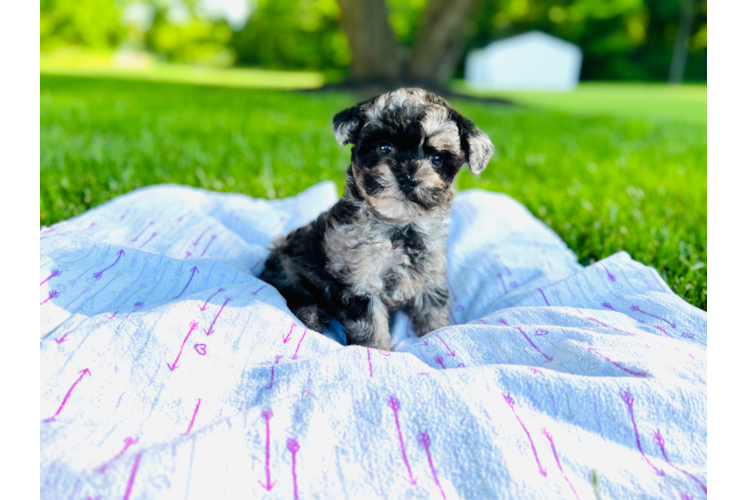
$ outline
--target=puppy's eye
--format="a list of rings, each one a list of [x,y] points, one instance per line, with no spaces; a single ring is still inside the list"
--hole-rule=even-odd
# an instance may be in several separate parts
[[[430,159],[431,163],[435,168],[439,168],[442,164],[443,160],[442,156],[438,154],[433,154],[435,155],[431,155]]]
[[[391,146],[387,145],[380,145],[378,148],[379,153],[387,155],[391,154],[393,152],[393,148]]]

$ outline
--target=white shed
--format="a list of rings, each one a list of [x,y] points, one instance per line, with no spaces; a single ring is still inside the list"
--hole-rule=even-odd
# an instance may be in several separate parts
[[[576,45],[538,31],[532,31],[527,33],[491,43],[483,49],[471,51],[466,58],[465,79],[470,85],[500,89],[527,90],[554,90],[561,91],[574,89],[579,81],[582,59],[582,51]]]

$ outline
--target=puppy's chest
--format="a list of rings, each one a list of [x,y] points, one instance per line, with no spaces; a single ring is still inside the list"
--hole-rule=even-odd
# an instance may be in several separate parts
[[[429,279],[428,273],[434,265],[434,251],[439,252],[446,236],[442,227],[434,235],[433,228],[414,223],[401,227],[367,221],[357,221],[352,224],[341,226],[330,231],[326,236],[326,243],[330,271],[336,278],[349,285],[355,293],[377,295],[389,306],[394,307],[414,297],[424,286]]]

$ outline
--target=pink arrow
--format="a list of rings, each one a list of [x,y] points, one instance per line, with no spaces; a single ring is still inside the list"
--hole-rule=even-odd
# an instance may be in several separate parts
[[[77,384],[81,381],[84,375],[91,375],[91,374],[87,368],[78,372],[80,375],[67,392],[63,400],[55,414],[51,417],[43,421],[47,423],[55,421],[55,417],[57,417],[64,407],[73,390]]]
[[[440,491],[443,499],[446,500],[446,496],[441,485],[439,480],[431,457],[430,450],[431,439],[429,435],[427,430],[419,431],[418,439],[419,443],[423,446],[427,455],[428,462],[432,473],[432,476]]]
[[[292,358],[294,361],[297,357],[297,356],[300,346],[303,341],[306,334],[307,330],[305,329],[301,339],[300,340],[298,345]]]
[[[282,337],[283,341],[284,344],[288,342],[290,339],[294,326],[298,326],[294,323],[292,323],[289,333],[285,336]]]
[[[663,477],[665,475],[664,471],[659,469],[654,465],[652,464],[644,453],[641,444],[638,429],[634,416],[633,405],[635,399],[627,387],[621,390],[621,396],[628,409],[635,435],[636,443],[642,457],[650,467],[654,470],[656,475]]]
[[[189,425],[187,429],[183,434],[185,436],[189,434],[192,428],[197,414],[201,404],[201,398],[198,398],[197,403],[197,404],[194,411]]]
[[[518,330],[519,330],[526,339],[536,351],[546,358],[547,362],[553,361],[553,357],[550,357],[543,352],[538,348],[535,345],[532,341],[525,333],[520,327],[513,327]]]
[[[135,238],[130,241],[132,242],[136,242],[142,234],[146,231],[148,227],[152,226],[152,225],[156,222],[152,221],[147,224],[147,225]]]
[[[672,338],[672,334],[671,336],[663,327],[659,325],[655,325],[655,329],[663,333],[667,336]]]
[[[275,361],[274,365],[271,366],[271,379],[269,385],[265,388],[268,390],[272,389],[274,382],[274,369],[277,364],[282,357],[282,355],[276,355],[275,357]]]
[[[129,312],[126,316],[126,318],[129,318],[129,315],[135,312],[141,307],[145,304],[144,303],[140,301],[138,301],[133,304],[134,306],[133,310]]]
[[[505,268],[506,268],[507,274],[508,276],[512,276],[511,270],[506,266],[498,255],[495,256],[495,257],[499,264]]]
[[[192,332],[196,329],[199,323],[193,321],[190,325],[190,329],[185,338],[181,346],[178,354],[173,364],[169,365],[167,362],[167,365],[172,372],[178,367],[177,363],[183,351],[184,346]]]
[[[262,260],[259,260],[250,268],[250,272],[254,272],[255,268],[265,261],[265,259],[260,259]]]
[[[552,448],[553,454],[557,463],[558,468],[563,475],[567,483],[572,490],[577,500],[580,500],[578,494],[566,475],[563,469],[557,453],[553,439],[551,434],[544,428],[541,429],[543,433],[550,442]]]
[[[129,212],[134,204],[130,206],[126,209],[126,211],[118,218],[121,220],[123,220]]]
[[[66,338],[68,334],[73,332],[75,330],[70,330],[72,331],[67,332],[61,337],[57,339],[55,339],[56,343],[59,344],[64,342],[68,339]]]
[[[108,467],[115,461],[122,457],[129,447],[139,442],[139,438],[137,437],[133,438],[128,436],[124,440],[124,446],[122,450],[118,454],[103,465],[96,471],[100,473],[105,472]]]
[[[289,438],[287,441],[287,449],[291,452],[292,456],[292,474],[294,490],[294,500],[298,500],[298,491],[296,469],[296,455],[300,447],[297,439],[293,438]]]
[[[506,295],[508,292],[505,282],[504,282],[502,273],[498,273],[497,276],[500,280],[505,293]]]
[[[622,370],[628,373],[638,377],[647,377],[650,375],[646,372],[638,372],[630,370],[617,363],[593,348],[588,348],[588,351],[592,352],[605,359]]]
[[[551,306],[550,305],[547,299],[545,294],[541,288],[537,288],[538,292],[539,290],[544,300],[547,305],[547,306]]]
[[[42,305],[43,305],[50,300],[59,296],[59,292],[55,291],[57,290],[53,290],[49,292],[47,299],[46,299],[39,304]]]
[[[458,299],[458,298],[447,278],[445,276],[445,281],[450,291],[454,297],[454,300],[457,301]]]
[[[129,500],[130,496],[139,465],[141,458],[142,452],[136,456],[135,461],[131,470],[131,473],[128,481],[126,490],[125,494],[123,498],[125,500]]]
[[[100,280],[103,275],[104,272],[110,269],[116,265],[124,254],[125,253],[123,249],[121,249],[118,253],[115,262],[106,268],[94,274],[93,277],[96,280]]]
[[[457,325],[458,323],[453,313],[452,312],[451,307],[448,307],[448,312],[450,317],[452,321],[452,324]]]
[[[614,275],[610,273],[610,272],[604,264],[602,264],[602,266],[605,270],[607,274],[608,279],[613,283],[617,282],[616,281],[616,279]]]
[[[149,238],[141,245],[138,247],[141,248],[151,241],[154,237],[158,235],[158,233],[157,232],[153,232]]]
[[[540,461],[533,441],[531,436],[529,432],[517,413],[514,407],[514,401],[509,394],[503,394],[504,398],[506,402],[509,406],[526,434],[531,445],[532,450],[541,475],[545,477],[547,476],[547,471],[543,467]]]
[[[273,415],[272,408],[264,411],[261,414],[266,423],[266,432],[265,467],[266,481],[263,485],[262,481],[257,481],[261,486],[268,491],[271,491],[275,484],[274,482],[271,482],[270,463],[270,427],[269,423]]]
[[[369,367],[370,377],[373,377],[373,367],[371,361],[371,352],[367,347],[367,355],[368,363]]]
[[[216,235],[211,235],[211,237],[208,243],[204,249],[200,256],[204,256],[208,249],[211,244],[217,237]]]
[[[186,291],[190,284],[196,273],[199,273],[197,266],[196,266],[191,269],[191,275],[187,283],[184,288],[180,293],[180,294],[173,298],[175,299],[179,298]]]
[[[276,230],[284,221],[285,220],[284,217],[281,217],[277,223],[272,227],[270,231],[272,232]]]
[[[216,322],[223,310],[227,303],[233,299],[229,298],[226,298],[223,304],[218,312],[215,317],[208,330],[204,330],[204,333],[209,336],[213,333],[214,333],[213,328]]]
[[[266,288],[267,285],[264,285],[260,287],[260,288],[253,292],[251,292],[251,295],[256,296],[257,294],[258,293],[265,288]],[[254,270],[254,267],[253,268]]]
[[[40,283],[40,287],[42,285],[51,279],[55,277],[60,275],[61,273],[62,272],[57,269],[54,269],[49,277],[44,280]]]
[[[627,335],[635,335],[634,333],[628,332],[609,325],[593,317],[586,317],[586,319],[597,323],[607,328],[610,328]]]
[[[639,306],[635,305],[630,306],[630,308],[633,311],[639,312],[640,313],[654,318],[663,321],[671,327],[671,328],[675,329],[676,325],[673,323],[664,318],[648,313],[642,310]]]
[[[210,300],[216,295],[226,290],[223,288],[219,288],[215,293],[208,298],[200,309],[201,311],[205,311]]]
[[[400,407],[400,402],[396,396],[390,394],[387,403],[393,411],[398,435],[403,459],[409,475],[409,479],[406,478],[411,485],[416,486],[417,484],[417,478],[414,478],[407,457],[404,445],[404,442],[399,422],[398,411]]]
[[[666,453],[665,446],[665,441],[659,429],[654,432],[654,438],[661,450],[663,457],[668,464],[675,469],[681,472],[693,480],[698,483],[704,493],[707,494],[707,488],[702,481],[692,474],[681,468],[672,463],[668,457]]]
[[[438,355],[434,357],[434,361],[439,364],[442,368],[442,369],[446,369],[443,358],[439,355]]]
[[[438,335],[435,335],[441,342],[447,350],[448,351],[450,356],[454,357],[455,355],[455,351],[451,350],[449,347],[441,337],[437,334]]]
[[[202,237],[210,230],[212,226],[209,226],[208,228],[203,231],[197,239],[193,242],[193,246],[197,246],[199,243]]]

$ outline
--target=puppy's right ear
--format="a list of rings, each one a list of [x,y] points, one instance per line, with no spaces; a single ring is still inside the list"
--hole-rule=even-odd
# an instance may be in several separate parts
[[[342,145],[350,143],[356,142],[362,125],[361,104],[355,106],[344,110],[336,114],[333,119],[333,131],[337,141]]]

